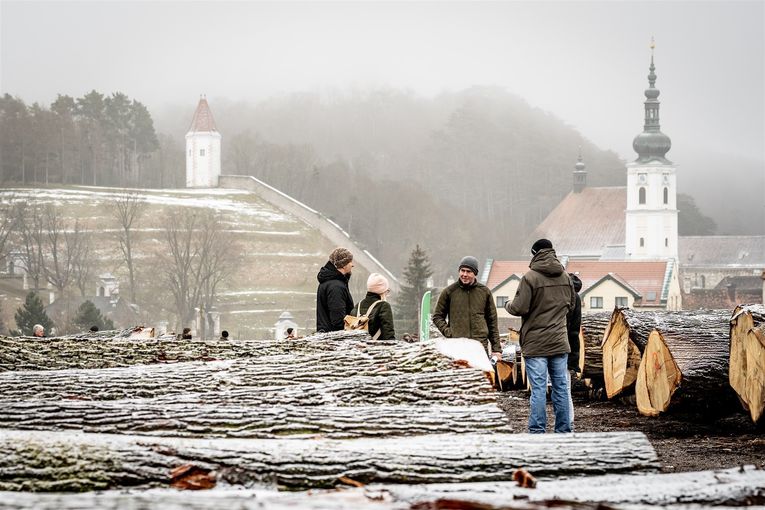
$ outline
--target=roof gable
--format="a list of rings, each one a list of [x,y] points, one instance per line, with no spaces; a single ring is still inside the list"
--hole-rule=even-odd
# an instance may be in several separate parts
[[[732,267],[748,267],[761,268],[765,267],[765,236],[681,236],[678,241],[679,263],[683,266]]]
[[[512,275],[516,275],[520,278],[529,268],[530,260],[518,261],[501,261],[493,260],[487,276],[485,285],[492,290],[508,280]]]
[[[666,298],[665,291],[668,267],[669,261],[582,261],[572,260],[567,267],[568,272],[577,274],[583,283],[582,293],[585,294],[589,288],[595,286],[608,276],[615,281],[626,288],[630,288],[632,293],[642,298],[641,305],[658,305]]]
[[[213,116],[206,98],[202,97],[200,99],[192,120],[189,132],[217,132],[217,128]]]

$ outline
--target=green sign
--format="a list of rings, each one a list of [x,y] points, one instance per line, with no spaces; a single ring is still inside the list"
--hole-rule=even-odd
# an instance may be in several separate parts
[[[422,298],[420,310],[419,337],[421,341],[429,339],[430,323],[431,316],[430,312],[431,304],[431,290],[424,293]]]

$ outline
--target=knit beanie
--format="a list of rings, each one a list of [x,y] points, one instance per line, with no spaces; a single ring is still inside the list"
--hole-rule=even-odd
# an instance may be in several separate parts
[[[531,249],[531,255],[536,255],[540,250],[545,249],[552,249],[553,247],[552,242],[545,238],[537,240],[532,246]]]
[[[381,295],[385,294],[389,289],[389,282],[386,277],[378,273],[371,273],[367,281],[367,287],[368,291]]]
[[[472,271],[477,276],[479,272],[478,267],[478,261],[475,257],[469,256],[464,256],[460,262],[459,269],[466,268]]]
[[[337,247],[331,253],[329,257],[329,261],[338,269],[345,267],[349,263],[353,260],[353,256],[351,252],[345,248]]]

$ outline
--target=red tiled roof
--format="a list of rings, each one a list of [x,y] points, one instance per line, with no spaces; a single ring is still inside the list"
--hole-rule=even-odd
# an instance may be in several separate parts
[[[627,200],[627,187],[593,187],[584,189],[579,193],[570,192],[533,232],[528,242],[533,243],[536,239],[545,238],[551,240],[558,255],[571,257],[592,256],[600,257],[607,245],[623,245],[625,241],[625,212]]]
[[[512,275],[515,274],[520,278],[529,268],[530,260],[526,260],[522,261],[493,261],[488,277],[486,285],[489,289],[492,289],[503,282]]]
[[[571,273],[577,273],[583,283],[582,292],[584,292],[611,272],[615,280],[627,285],[636,291],[643,297],[640,304],[645,305],[649,304],[654,305],[660,304],[668,261],[583,261],[571,260],[566,270]],[[655,299],[649,301],[649,292],[655,292]]]
[[[217,128],[213,116],[206,98],[202,97],[199,101],[198,106],[194,114],[189,131],[190,132],[217,132]]]

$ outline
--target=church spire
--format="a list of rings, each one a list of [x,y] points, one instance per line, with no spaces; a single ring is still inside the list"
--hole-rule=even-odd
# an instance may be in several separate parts
[[[654,53],[655,44],[652,37],[651,46],[651,58],[648,77],[649,86],[645,91],[645,114],[644,131],[633,139],[633,148],[638,154],[637,162],[646,163],[653,161],[658,161],[662,163],[672,163],[664,157],[671,147],[671,139],[660,131],[659,107],[660,103],[658,99],[660,92],[655,86],[657,75],[655,74]]]
[[[575,169],[573,173],[573,193],[580,193],[586,186],[587,173],[585,169],[585,165],[582,160],[582,153],[581,146],[579,146],[579,153],[577,161],[575,165]]]

